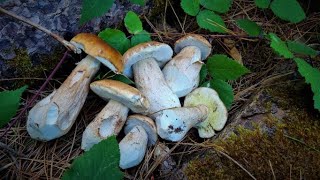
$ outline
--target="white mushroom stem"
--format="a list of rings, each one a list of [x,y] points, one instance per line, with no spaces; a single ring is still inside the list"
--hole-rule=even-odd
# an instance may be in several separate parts
[[[184,107],[168,109],[161,111],[160,112],[156,114],[156,118],[155,120],[156,122],[158,135],[163,139],[175,142],[180,141],[192,127],[194,127],[198,124],[202,122],[207,118],[208,114],[208,110],[207,106],[203,105],[196,105],[198,106],[190,107]]]
[[[89,91],[89,84],[91,80],[99,69],[101,63],[97,61],[92,57],[88,55],[86,58],[82,59],[76,67],[68,77],[58,89],[54,91],[47,97],[38,102],[30,111],[28,116],[27,123],[27,130],[31,137],[39,140],[48,141],[59,137],[67,133],[75,121],[84,103],[86,98]]]
[[[194,46],[188,46],[183,48],[180,53],[176,55],[173,59],[168,62],[162,71],[168,85],[172,90],[178,97],[183,97],[190,93],[194,89],[198,87],[200,77],[199,73],[201,69],[202,65],[201,58],[201,52],[199,48]]]
[[[129,110],[129,108],[118,102],[111,99],[108,103],[95,118],[86,128],[83,134],[81,148],[85,150],[86,151],[90,149],[93,145],[97,144],[104,139],[105,139],[110,136],[114,135],[118,135],[118,134],[121,130],[126,120]]]
[[[143,159],[146,152],[148,139],[148,136],[146,132],[143,127],[139,126],[135,126],[120,142],[119,144],[120,152],[120,164],[119,166],[123,169],[127,169],[135,166],[139,164]]]
[[[152,58],[148,58],[140,61],[134,64],[133,67],[134,77],[137,89],[139,89],[142,94],[147,98],[150,104],[149,112],[149,116],[153,117],[152,114],[165,109],[176,107],[181,107],[179,99],[168,86],[165,80],[160,68],[156,61]]]

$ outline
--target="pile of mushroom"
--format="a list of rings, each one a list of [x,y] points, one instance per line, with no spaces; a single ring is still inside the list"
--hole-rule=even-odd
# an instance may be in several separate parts
[[[191,34],[179,39],[174,46],[174,51],[178,54],[173,57],[173,50],[169,45],[154,41],[143,43],[129,49],[123,56],[95,35],[83,33],[72,38],[71,43],[88,54],[77,66],[60,87],[35,105],[29,112],[27,123],[27,130],[31,137],[39,140],[48,141],[66,134],[74,123],[83,105],[90,88],[96,94],[108,102],[104,108],[96,116],[86,128],[83,134],[81,148],[86,151],[99,142],[113,135],[118,135],[123,128],[125,135],[119,143],[120,151],[120,166],[123,170],[140,164],[145,155],[147,147],[155,145],[158,140],[158,134],[162,139],[176,142],[182,140],[190,129],[194,127],[198,129],[199,137],[204,138],[214,137],[216,131],[220,131],[224,126],[227,120],[227,110],[217,93],[212,89],[204,87],[199,88],[199,73],[202,66],[202,61],[210,55],[212,49],[210,43],[204,38],[198,35]],[[135,87],[118,81],[106,79],[89,83],[99,69],[100,62],[116,73],[122,73],[129,78],[134,79]]]

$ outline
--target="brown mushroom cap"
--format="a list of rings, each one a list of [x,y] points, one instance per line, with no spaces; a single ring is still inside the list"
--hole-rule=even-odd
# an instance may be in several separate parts
[[[117,73],[121,73],[123,70],[124,66],[122,60],[122,55],[115,49],[109,45],[107,43],[97,36],[93,34],[85,33],[80,33],[73,37],[70,42],[78,48],[82,49],[84,51],[89,55],[92,56],[108,67],[113,71]]]
[[[212,47],[210,43],[203,37],[199,35],[195,34],[190,34],[181,38],[175,42],[174,49],[175,53],[179,53],[184,47],[190,46],[194,46],[199,48],[201,52],[201,59],[203,60],[207,58],[210,55]]]

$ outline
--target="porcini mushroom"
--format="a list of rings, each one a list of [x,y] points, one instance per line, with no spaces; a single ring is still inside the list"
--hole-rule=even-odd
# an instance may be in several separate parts
[[[207,118],[202,122],[196,125],[196,127],[198,130],[199,136],[202,138],[209,138],[214,136],[215,135],[215,131],[221,131],[224,126],[227,120],[228,113],[226,108],[224,104],[219,97],[216,91],[210,88],[205,87],[201,87],[194,90],[189,94],[185,97],[184,104],[185,107],[191,107],[203,104],[207,106],[209,110],[209,113]]]
[[[152,116],[152,114],[161,110],[176,107],[181,107],[178,97],[172,91],[168,86],[165,80],[157,61],[163,63],[169,60],[172,56],[173,52],[170,46],[166,44],[157,42],[146,42],[148,43],[143,43],[131,48],[124,54],[123,58],[125,66],[124,74],[130,77],[131,73],[131,68],[133,68],[134,79],[136,84],[137,89],[149,100],[150,104],[149,115]]]
[[[123,68],[122,57],[120,53],[106,43],[96,35],[85,33],[81,33],[74,37],[71,41],[72,44],[84,50],[88,54],[87,57],[82,60],[58,89],[42,100],[37,103],[29,112],[27,123],[27,128],[28,132],[32,138],[40,140],[47,141],[57,138],[67,133],[75,121],[84,103],[89,91],[89,83],[100,67],[100,61],[116,72],[122,72]]]
[[[106,100],[110,100],[107,104],[96,117],[86,128],[83,134],[81,148],[87,151],[95,144],[112,135],[117,135],[121,130],[127,118],[128,113],[129,109],[137,113],[148,113],[149,104],[145,97],[135,88],[128,85],[119,81],[103,79],[103,80],[96,81],[90,84],[91,90],[101,97]]]
[[[175,44],[175,52],[178,53],[175,57],[166,64],[162,71],[167,82],[169,86],[178,97],[184,97],[194,89],[198,87],[199,83],[199,77],[200,79],[199,73],[201,69],[203,63],[200,61],[206,59],[211,52],[211,45],[206,39],[201,36],[193,34],[190,34],[178,40]]]
[[[120,164],[119,166],[123,169],[131,168],[139,164],[143,159],[145,155],[147,147],[155,144],[157,140],[157,136],[155,124],[154,124],[153,120],[145,116],[136,114],[137,115],[132,115],[128,117],[124,131],[126,135],[119,143],[120,153]]]
[[[175,142],[180,141],[192,127],[194,127],[198,124],[204,121],[207,117],[209,112],[208,108],[204,105],[200,104],[193,107],[182,107],[167,109],[161,111],[157,113],[156,114],[156,118],[155,120],[157,128],[157,131],[160,137],[163,139]]]

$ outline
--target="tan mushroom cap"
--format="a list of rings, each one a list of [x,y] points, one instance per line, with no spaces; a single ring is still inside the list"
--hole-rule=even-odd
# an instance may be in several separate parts
[[[136,114],[128,117],[127,120],[126,125],[124,130],[125,134],[129,133],[135,126],[139,126],[143,127],[148,135],[148,145],[155,145],[155,142],[156,144],[158,138],[156,128],[156,126],[153,120],[150,118],[149,117],[137,114]]]
[[[108,79],[106,79],[102,80],[96,81],[90,84],[90,86],[91,90],[102,98],[106,100],[111,99],[121,103],[126,106],[134,112],[139,113],[143,113],[143,114],[147,113],[150,105],[149,104],[148,100],[141,94],[139,90],[129,85],[122,82]]]
[[[89,55],[94,57],[113,71],[117,73],[121,73],[123,70],[124,66],[122,60],[122,55],[115,49],[109,45],[107,43],[97,36],[93,34],[87,33],[80,33],[73,37],[70,42],[78,48],[82,49],[84,51]]]
[[[181,38],[175,42],[174,49],[175,53],[179,53],[182,49],[188,46],[194,46],[199,48],[201,52],[201,59],[203,60],[207,58],[210,55],[212,47],[210,43],[203,37],[199,35],[195,34],[190,34]]]

